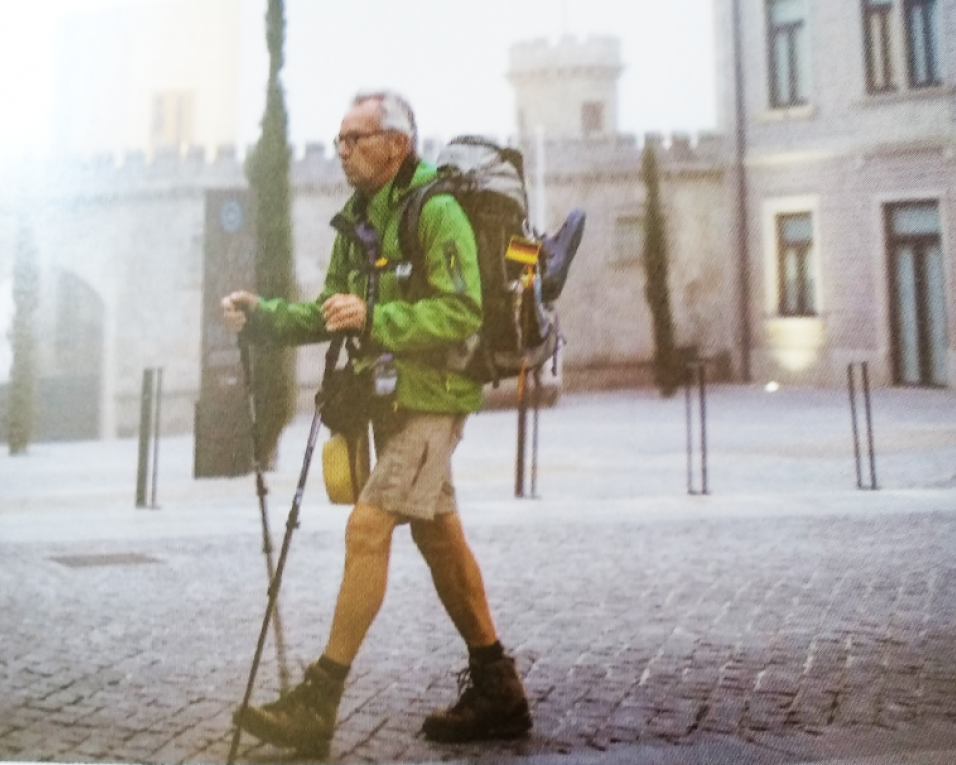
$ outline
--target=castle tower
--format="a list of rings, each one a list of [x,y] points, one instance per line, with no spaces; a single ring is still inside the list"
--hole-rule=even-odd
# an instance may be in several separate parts
[[[170,151],[180,153],[192,146],[202,147],[210,157],[220,145],[236,144],[240,91],[242,5],[234,0],[155,0],[141,3],[77,9],[64,20],[60,29],[56,100],[57,150],[67,156],[85,156],[139,151],[149,156]]]
[[[620,42],[615,38],[599,37],[580,42],[572,38],[564,38],[555,45],[539,40],[515,44],[510,51],[509,79],[515,91],[516,122],[520,136],[528,136],[541,127],[549,138],[586,139],[614,136],[617,130],[617,82],[622,69],[620,58]]]

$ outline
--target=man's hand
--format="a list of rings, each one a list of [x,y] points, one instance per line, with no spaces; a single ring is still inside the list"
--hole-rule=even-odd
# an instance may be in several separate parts
[[[259,302],[259,297],[246,291],[234,291],[221,300],[221,305],[224,320],[229,329],[237,333],[242,331],[247,322],[247,315],[255,310]]]
[[[349,294],[336,294],[327,299],[321,306],[322,315],[328,331],[332,333],[353,329],[361,331],[365,326],[367,314],[367,306],[364,300],[355,295]]]

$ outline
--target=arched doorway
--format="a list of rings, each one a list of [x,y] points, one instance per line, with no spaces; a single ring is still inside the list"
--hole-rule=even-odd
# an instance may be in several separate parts
[[[54,276],[56,287],[56,308],[52,339],[37,325],[37,345],[53,348],[52,357],[38,353],[33,442],[98,439],[103,359],[104,309],[102,300],[88,284],[70,272],[60,271]],[[12,355],[7,336],[13,314],[12,285],[8,282],[0,285],[0,407],[0,441],[6,441],[9,371]]]
[[[69,271],[61,270],[56,277],[56,307],[53,343],[53,369],[43,371],[40,382],[37,415],[37,440],[73,440],[94,439],[99,437],[104,336],[104,302],[90,285]]]

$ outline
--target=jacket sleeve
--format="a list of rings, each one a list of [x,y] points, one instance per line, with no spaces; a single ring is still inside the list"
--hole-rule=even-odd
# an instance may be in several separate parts
[[[349,292],[348,265],[348,248],[342,237],[337,237],[333,247],[330,263],[322,292],[313,302],[292,302],[280,298],[260,300],[258,307],[250,318],[249,328],[252,342],[287,346],[323,342],[330,338],[321,313],[321,305],[333,294]]]
[[[373,314],[372,339],[382,347],[396,353],[421,351],[459,342],[474,334],[480,328],[482,319],[480,275],[475,237],[467,216],[454,198],[448,195],[438,195],[429,200],[424,207],[419,222],[419,232],[428,287],[423,298],[414,302],[399,300],[376,305]]]

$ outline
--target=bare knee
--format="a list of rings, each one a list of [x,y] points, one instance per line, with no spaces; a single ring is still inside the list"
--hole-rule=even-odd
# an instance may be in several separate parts
[[[411,525],[411,536],[426,562],[430,563],[434,560],[441,559],[448,555],[451,548],[451,544],[446,535],[433,526],[433,522],[416,522]]]
[[[469,553],[457,516],[440,516],[431,521],[412,521],[411,526],[411,532],[412,538],[426,562],[431,566],[435,564],[441,564],[450,558],[458,558]]]
[[[346,550],[348,555],[387,555],[390,549],[391,539],[395,524],[393,516],[370,505],[356,505],[349,517],[346,528]]]

